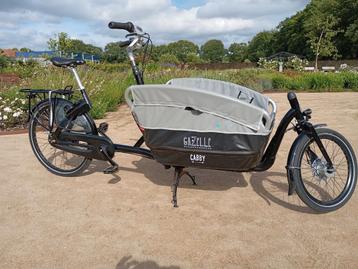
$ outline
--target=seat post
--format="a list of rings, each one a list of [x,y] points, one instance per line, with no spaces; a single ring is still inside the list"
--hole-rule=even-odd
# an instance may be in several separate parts
[[[75,68],[73,67],[68,67],[72,72],[74,75],[77,83],[80,89],[80,90],[84,90],[84,87]]]
[[[91,109],[92,107],[92,105],[87,94],[83,85],[75,68],[71,66],[67,67],[69,68],[75,77],[77,83],[79,87],[81,93],[83,97],[86,102],[90,107]]]

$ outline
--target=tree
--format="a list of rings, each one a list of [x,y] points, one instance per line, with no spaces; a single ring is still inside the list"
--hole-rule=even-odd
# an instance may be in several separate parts
[[[50,38],[47,43],[48,44],[48,48],[53,51],[60,51],[67,54],[74,53],[86,53],[88,54],[102,56],[102,49],[93,45],[84,43],[82,40],[76,39],[71,39],[68,35],[67,33],[62,32],[57,34],[54,38]]]
[[[111,42],[113,43],[108,43],[105,47],[103,55],[104,60],[111,63],[117,62],[118,63],[123,62],[127,60],[127,56],[126,49],[121,47],[120,47],[118,42]]]
[[[84,43],[82,40],[74,39],[70,39],[70,41],[68,45],[67,52],[77,52],[86,53],[94,55],[101,55],[102,53],[102,49],[93,45]]]
[[[171,54],[175,55],[178,60],[183,63],[187,63],[188,62],[187,55],[191,53],[197,54],[199,50],[198,46],[192,42],[187,40],[178,40],[180,41],[173,42],[168,44],[167,48],[167,52]]]
[[[295,54],[309,56],[311,53],[310,48],[305,35],[305,30],[303,26],[305,20],[306,12],[304,9],[304,11],[300,11],[291,17],[284,20],[278,25],[277,30],[274,35],[274,42],[273,47],[274,53],[282,51],[293,53]]]
[[[225,54],[225,50],[223,42],[220,40],[213,39],[208,41],[201,47],[201,55],[204,60],[208,60],[209,62],[214,63],[222,62],[223,58]]]
[[[161,55],[159,59],[159,62],[163,64],[170,64],[175,65],[179,64],[179,61],[176,56],[172,54],[167,53],[162,55]]]
[[[249,43],[248,48],[249,59],[252,61],[257,61],[260,59],[258,58],[266,57],[271,55],[276,52],[275,51],[274,45],[276,41],[275,40],[275,31],[265,31],[257,33]]]
[[[47,43],[48,44],[48,48],[53,51],[57,51],[70,52],[71,40],[68,35],[67,33],[63,32],[56,34],[54,38],[50,38]]]
[[[354,21],[354,22],[350,24],[345,33],[345,37],[350,41],[351,46],[349,46],[351,49],[351,56],[355,58],[356,56],[357,58],[358,50],[358,19]]]
[[[32,50],[28,48],[24,48],[26,47],[22,48],[21,47],[20,52],[31,52]]]
[[[338,51],[335,45],[334,40],[335,36],[338,34],[339,30],[337,27],[339,19],[329,12],[335,8],[336,1],[332,0],[314,0],[309,4],[308,11],[308,15],[304,23],[304,27],[306,31],[306,36],[311,49],[315,56],[315,69],[318,70],[318,60],[319,56],[336,56]]]
[[[317,45],[321,32],[314,33],[316,27],[307,24],[313,24],[313,20],[319,21],[319,18],[328,20],[330,24],[333,18],[334,26],[332,28],[334,32],[328,30],[328,36],[333,35],[329,38],[336,49],[327,55],[320,53],[319,57],[332,58],[338,56],[344,59],[356,58],[358,55],[358,43],[356,37],[358,26],[358,0],[313,0],[306,6],[304,10],[298,12],[294,15],[282,21],[278,26],[275,35],[274,52],[285,51],[305,56],[312,59],[316,58],[316,53]],[[327,40],[325,32],[322,34],[323,44]],[[317,40],[312,45],[312,38]]]
[[[196,53],[190,53],[188,54],[187,54],[186,58],[186,62],[190,64],[198,64],[203,62],[199,55]]]
[[[243,62],[247,57],[248,47],[246,43],[233,43],[229,46],[228,50],[228,54],[229,62]]]
[[[168,53],[168,46],[166,45],[159,45],[157,46],[153,45],[151,56],[151,58],[152,60],[157,62],[158,61],[159,61],[160,56],[164,54]]]
[[[342,58],[357,58],[358,54],[358,1],[354,0],[338,0],[336,9],[331,12],[336,15],[339,19],[338,26],[342,31],[338,33],[335,39],[335,43],[339,54],[342,55]]]

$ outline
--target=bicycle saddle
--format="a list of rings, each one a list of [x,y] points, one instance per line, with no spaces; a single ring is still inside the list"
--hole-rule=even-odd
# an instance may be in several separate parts
[[[84,60],[72,59],[65,58],[59,57],[54,57],[49,60],[53,63],[52,64],[58,67],[70,67],[68,66],[74,67],[78,65],[86,64]]]

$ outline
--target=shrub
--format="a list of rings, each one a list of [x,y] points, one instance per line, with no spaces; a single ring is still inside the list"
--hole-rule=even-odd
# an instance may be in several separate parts
[[[179,64],[179,61],[175,55],[167,53],[163,54],[162,54],[159,59],[159,62],[162,64],[176,65]]]
[[[296,71],[303,71],[305,66],[309,65],[308,64],[308,61],[304,59],[301,59],[296,56],[292,56],[291,58],[290,56],[285,64],[285,67],[288,69],[292,69]]]
[[[2,55],[0,55],[0,69],[3,69],[7,67],[9,63],[9,59],[6,57]]]
[[[272,88],[275,89],[289,89],[289,78],[288,78],[283,75],[278,75],[272,78]]]
[[[302,78],[306,81],[306,85],[307,85],[309,89],[322,91],[320,90],[342,90],[344,87],[344,82],[343,78],[340,74],[330,73],[312,73],[308,74],[304,74]]]
[[[279,66],[279,61],[275,60],[268,60],[265,58],[260,58],[258,62],[258,66],[265,69],[272,70],[278,70]]]
[[[13,99],[5,97],[0,96],[0,129],[6,129],[14,126],[21,125],[26,117],[27,116],[25,112],[26,110],[26,101],[25,99],[21,99],[17,97]]]
[[[190,64],[198,64],[203,63],[203,60],[195,53],[190,53],[188,54],[187,54],[186,58],[186,62]]]
[[[342,73],[341,73],[343,78],[344,84],[344,88],[348,89],[357,90],[358,90],[358,73],[347,71]]]
[[[130,67],[130,64],[128,63],[99,63],[101,64],[93,63],[89,63],[91,62],[87,63],[88,66],[95,70],[100,70],[106,72],[127,72]]]

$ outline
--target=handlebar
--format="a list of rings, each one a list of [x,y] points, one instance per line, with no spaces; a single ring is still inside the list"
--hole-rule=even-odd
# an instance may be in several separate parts
[[[113,21],[109,23],[108,26],[111,29],[120,29],[128,31],[130,33],[134,33],[135,31],[135,27],[133,23],[131,22],[122,23],[120,22],[113,22]]]

